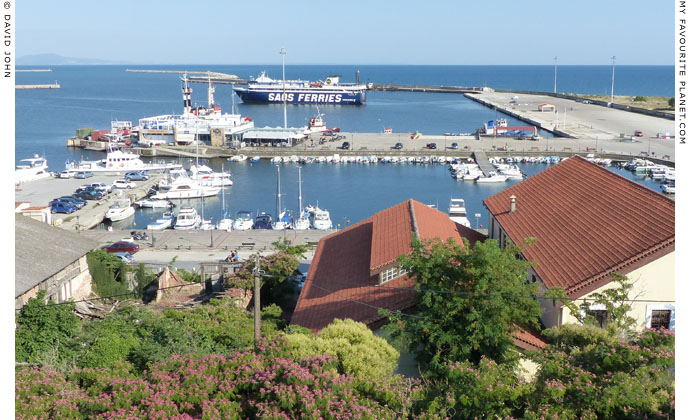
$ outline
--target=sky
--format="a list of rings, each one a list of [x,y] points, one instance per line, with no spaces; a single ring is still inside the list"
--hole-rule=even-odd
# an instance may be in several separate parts
[[[354,0],[337,2],[266,0],[257,2],[215,1],[194,2],[184,1],[124,0],[107,2],[78,0],[74,1],[34,0],[17,3],[17,56],[52,53],[70,57],[109,60],[132,64],[280,64],[280,47],[287,49],[286,61],[292,64],[348,64],[551,65],[557,55],[559,65],[606,65],[615,54],[617,65],[673,65],[673,24],[674,4],[670,1],[631,0],[624,2],[600,0],[456,1],[372,1]]]

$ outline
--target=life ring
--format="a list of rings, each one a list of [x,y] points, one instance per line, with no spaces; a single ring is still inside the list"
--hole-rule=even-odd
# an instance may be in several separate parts
[[[114,165],[111,163],[110,162],[109,167],[112,167]]]
[[[120,163],[122,164],[119,166],[124,167],[125,166],[124,163]]]

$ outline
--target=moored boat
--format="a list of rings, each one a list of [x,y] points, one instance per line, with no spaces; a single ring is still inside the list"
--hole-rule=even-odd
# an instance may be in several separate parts
[[[108,209],[104,217],[111,221],[118,221],[123,220],[134,215],[135,211],[134,206],[133,208],[129,199],[119,199],[121,200],[116,200],[114,204]]]
[[[187,230],[198,229],[202,224],[201,218],[195,209],[190,207],[186,207],[180,209],[175,222],[174,229],[179,230]]]
[[[450,201],[448,213],[451,220],[457,223],[467,227],[471,227],[469,221],[467,217],[464,199],[456,198],[451,198]]]
[[[155,221],[147,225],[147,230],[163,230],[172,227],[174,221],[174,217],[171,211],[166,211],[161,218],[156,219]]]

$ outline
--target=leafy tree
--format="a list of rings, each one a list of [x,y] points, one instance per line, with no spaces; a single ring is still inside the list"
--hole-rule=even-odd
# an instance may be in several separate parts
[[[245,261],[240,271],[224,282],[226,287],[237,287],[250,290],[253,286],[254,271],[257,258],[259,259],[259,267],[261,271],[261,303],[262,307],[275,304],[287,312],[293,309],[299,293],[297,275],[298,271],[300,252],[298,247],[289,247],[285,250],[266,256],[253,255]],[[280,240],[275,243],[280,244]]]
[[[45,363],[61,365],[70,360],[76,353],[73,340],[79,329],[79,319],[74,312],[75,307],[73,303],[69,302],[57,304],[51,301],[45,303],[46,291],[40,290],[36,297],[29,300],[16,317],[15,344],[15,359],[20,362],[39,363]]]
[[[634,328],[636,323],[635,319],[629,315],[632,305],[629,294],[634,284],[625,276],[613,272],[611,284],[617,285],[614,287],[610,287],[598,292],[592,293],[587,297],[592,299],[592,303],[585,302],[580,305],[581,313],[585,314],[583,322],[587,324],[598,325],[595,311],[591,309],[591,304],[604,305],[606,312],[606,327],[612,335],[624,337],[630,335]]]
[[[308,251],[309,247],[305,244],[292,245],[290,241],[285,238],[279,238],[278,240],[272,243],[277,250],[284,253],[295,256],[300,259],[304,258],[304,254]]]
[[[130,291],[127,285],[127,279],[126,274],[128,270],[126,263],[116,256],[101,249],[97,249],[87,253],[87,261],[92,278],[94,291],[100,296],[113,296],[125,294]]]
[[[372,331],[363,324],[349,319],[344,320],[336,319],[316,335],[308,331],[293,333],[285,336],[294,357],[303,358],[325,354],[337,357],[339,372],[360,377],[382,377],[391,376],[397,365],[399,353],[382,338],[375,336]]]
[[[468,243],[463,247],[452,241],[444,243],[437,239],[424,241],[413,239],[411,255],[400,257],[400,261],[413,278],[419,291],[416,316],[408,317],[397,314],[390,317],[393,321],[390,325],[393,335],[401,335],[421,362],[432,368],[441,368],[444,363],[468,360],[473,363],[479,363],[483,355],[500,363],[512,360],[512,333],[521,325],[538,327],[538,318],[541,312],[539,304],[532,296],[536,294],[536,284],[527,283],[527,270],[531,264],[518,257],[520,249],[509,242],[503,250],[494,239],[477,243],[470,249]]]
[[[675,108],[675,97],[671,97],[670,99],[669,97],[668,103],[671,108]]]

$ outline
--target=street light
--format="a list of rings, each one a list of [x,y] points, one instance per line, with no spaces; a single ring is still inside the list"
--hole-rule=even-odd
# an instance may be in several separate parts
[[[554,93],[557,93],[557,57],[558,56],[554,57],[555,64],[554,81]]]
[[[475,213],[476,223],[475,229],[478,229],[479,227],[479,218],[481,217],[481,213]]]
[[[615,61],[616,57],[614,56],[612,56],[612,80],[611,99],[611,104],[613,104],[614,90],[614,84],[615,66]]]
[[[285,76],[285,60],[286,50],[285,48],[281,48],[280,53],[282,56],[282,60],[283,82],[283,91],[284,113],[284,128],[287,129],[287,123],[286,102],[286,97]]]

